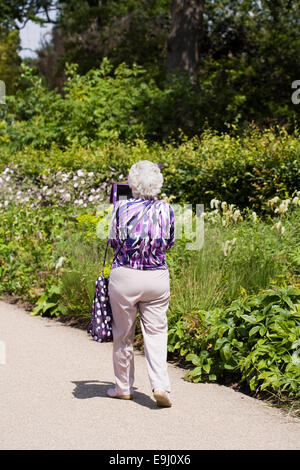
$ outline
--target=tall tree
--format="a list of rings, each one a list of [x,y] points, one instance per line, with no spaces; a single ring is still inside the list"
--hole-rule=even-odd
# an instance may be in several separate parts
[[[57,22],[53,29],[53,36],[51,44],[46,44],[38,53],[39,59],[35,62],[41,72],[46,71],[47,81],[51,87],[58,86],[65,63],[77,62],[80,75],[99,65],[104,57],[108,57],[112,63],[117,66],[124,61],[131,66],[134,62],[146,68],[152,76],[164,78],[165,72],[165,50],[170,24],[170,6],[171,0],[79,0],[75,2],[61,1]],[[47,73],[47,62],[51,64],[50,73]],[[56,73],[54,69],[56,65]]]
[[[21,60],[18,54],[20,47],[20,43],[19,32],[15,30],[10,31],[3,27],[0,27],[0,80],[4,82],[6,90],[6,94],[10,94],[14,92],[18,83],[21,74],[21,70],[20,66]]]
[[[201,38],[203,27],[203,17],[205,4],[205,0],[173,0],[172,9],[172,26],[168,41],[166,63],[166,70],[168,74],[174,70],[187,72],[191,82],[196,82],[197,78],[200,58],[199,53],[199,42]]]
[[[18,29],[23,28],[27,21],[31,20],[42,24],[55,22],[56,21],[50,18],[50,12],[59,8],[59,0],[5,0],[0,3],[0,25],[9,29]]]

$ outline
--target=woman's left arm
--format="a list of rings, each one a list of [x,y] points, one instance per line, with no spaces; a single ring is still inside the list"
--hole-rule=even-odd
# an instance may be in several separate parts
[[[118,218],[119,212],[119,205],[120,201],[116,201],[115,205],[114,206],[111,219],[108,243],[113,249],[117,249],[119,242],[119,216]]]

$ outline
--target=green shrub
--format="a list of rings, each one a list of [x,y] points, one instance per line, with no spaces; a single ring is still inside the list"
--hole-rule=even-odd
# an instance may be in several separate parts
[[[74,222],[73,214],[74,208],[61,208],[57,206],[42,206],[33,208],[25,204],[21,205],[10,203],[7,209],[0,211],[0,293],[16,294],[33,303],[37,301],[40,295],[44,295],[45,289],[57,284],[57,279],[61,272],[60,268],[56,268],[60,255],[54,248],[55,244],[63,235],[64,231],[70,230]],[[80,208],[76,209],[80,215]]]
[[[181,318],[169,331],[169,352],[179,350],[182,355],[196,367],[187,373],[186,378],[198,382],[202,380],[222,380],[226,376],[233,374],[248,383],[251,389],[257,391],[268,390],[277,394],[283,393],[300,398],[300,290],[292,287],[282,288],[275,286],[271,286],[266,291],[254,296],[248,296],[234,300],[228,308],[224,309],[219,308],[209,311],[201,310],[194,314],[190,322]]]
[[[176,196],[176,201],[182,201],[195,204],[200,203],[209,204],[210,200],[214,198],[234,204],[240,208],[251,207],[259,211],[263,209],[267,200],[276,194],[281,197],[289,197],[300,185],[300,144],[299,139],[288,135],[285,131],[281,131],[278,136],[273,130],[266,130],[262,132],[253,129],[242,137],[228,135],[230,134],[217,135],[209,131],[203,134],[200,139],[195,138],[183,143],[171,153],[173,158],[169,158],[168,153],[162,153],[162,160],[164,164],[165,192]],[[166,149],[171,150],[170,146]]]
[[[132,139],[141,136],[154,137],[159,127],[155,125],[152,109],[155,103],[163,102],[166,93],[158,88],[153,79],[148,79],[146,71],[141,67],[134,64],[131,69],[124,63],[120,64],[115,70],[108,60],[104,59],[99,69],[92,69],[85,75],[80,75],[76,72],[77,68],[76,64],[69,65],[66,71],[67,79],[64,85],[63,96],[54,91],[49,91],[40,77],[34,74],[33,70],[23,64],[24,73],[21,78],[28,83],[24,90],[17,90],[16,95],[7,97],[7,110],[1,129],[3,143],[7,144],[13,152],[29,144],[38,149],[49,149],[53,143],[62,149],[71,145],[86,146],[94,142],[98,144],[119,139]],[[162,114],[158,113],[159,120]]]
[[[95,173],[94,183],[97,187],[102,184],[109,185],[112,180],[125,179],[131,165],[138,160],[146,159],[163,164],[164,185],[163,190],[167,195],[176,197],[172,202],[202,203],[208,206],[213,198],[235,204],[239,208],[251,207],[258,212],[266,211],[266,201],[276,195],[282,198],[291,197],[294,191],[300,187],[300,143],[298,138],[289,135],[282,130],[279,134],[269,129],[262,132],[253,129],[243,138],[226,134],[222,135],[206,132],[202,136],[183,142],[177,146],[170,144],[148,144],[144,139],[138,139],[133,142],[110,142],[85,148],[75,144],[64,150],[54,145],[46,151],[28,146],[14,153],[3,146],[0,162],[0,170],[10,165],[18,164],[18,173],[20,180],[30,177],[34,185],[38,183],[37,179],[48,172],[84,170]]]

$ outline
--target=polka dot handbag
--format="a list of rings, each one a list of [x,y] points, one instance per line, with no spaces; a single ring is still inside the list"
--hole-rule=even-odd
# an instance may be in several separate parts
[[[96,284],[96,290],[92,306],[92,317],[87,330],[92,336],[95,341],[102,342],[108,342],[113,340],[112,327],[112,313],[108,293],[108,288],[109,278],[104,277],[103,275],[97,277]]]

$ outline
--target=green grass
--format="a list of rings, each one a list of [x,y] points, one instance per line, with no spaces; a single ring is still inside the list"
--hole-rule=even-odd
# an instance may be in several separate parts
[[[267,288],[271,282],[284,285],[294,278],[295,282],[300,272],[299,245],[300,222],[299,211],[284,222],[286,231],[282,234],[272,228],[273,222],[267,223],[259,220],[254,223],[250,218],[241,222],[224,227],[219,225],[205,224],[204,244],[201,250],[189,252],[184,256],[184,242],[180,240],[170,253],[169,258],[173,293],[170,306],[171,314],[177,316],[187,316],[195,310],[200,309],[208,310],[217,307],[226,307],[236,298],[240,295],[257,293],[261,289]],[[237,238],[230,253],[224,256],[223,246],[226,240],[232,240]]]

